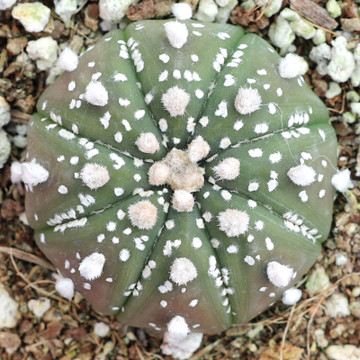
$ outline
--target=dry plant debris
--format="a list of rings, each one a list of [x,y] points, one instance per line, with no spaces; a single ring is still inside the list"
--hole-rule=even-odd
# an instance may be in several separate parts
[[[76,53],[95,43],[101,35],[98,1],[91,0],[86,2],[72,18],[70,24],[64,24],[62,20],[54,11],[52,1],[43,1],[52,10],[49,23],[41,33],[29,33],[11,15],[11,10],[0,11],[0,94],[10,106],[11,121],[3,127],[12,146],[9,158],[0,171],[0,282],[18,305],[18,317],[14,328],[0,328],[0,359],[38,359],[42,360],[53,359],[170,359],[159,354],[161,340],[139,329],[124,326],[114,319],[94,312],[79,294],[71,303],[59,297],[54,289],[53,269],[35,245],[30,228],[24,224],[24,187],[20,184],[13,185],[10,180],[10,168],[12,161],[23,161],[26,150],[26,127],[37,100],[46,85],[46,80],[57,74],[38,70],[34,62],[26,56],[28,42],[49,36],[62,48],[66,42]],[[330,287],[312,295],[305,287],[306,279],[298,286],[304,291],[301,301],[290,308],[278,303],[250,323],[236,326],[221,335],[205,337],[202,348],[193,355],[192,359],[222,359],[239,358],[249,360],[264,359],[314,359],[318,360],[337,359],[333,346],[337,345],[344,351],[360,349],[360,191],[359,187],[360,167],[360,122],[352,104],[360,101],[356,97],[360,89],[347,81],[339,84],[340,92],[332,97],[326,97],[332,79],[327,75],[321,75],[316,69],[316,64],[309,61],[309,54],[315,43],[297,36],[294,42],[297,54],[307,59],[310,66],[305,79],[327,105],[338,137],[338,169],[349,169],[355,186],[336,199],[332,232],[324,245],[322,254],[309,275],[322,267],[330,282]],[[352,0],[340,1],[341,15],[332,20],[325,14],[327,1],[283,1],[282,8],[293,8],[304,18],[320,28],[334,29],[326,32],[325,42],[329,44],[344,30],[348,31],[348,46],[352,51],[360,41],[357,25],[358,17],[358,5]],[[235,24],[241,24],[247,31],[256,32],[267,39],[270,26],[278,19],[279,13],[267,18],[265,9],[271,2],[264,2],[265,6],[248,9],[238,6],[231,12],[230,21]],[[164,8],[161,3],[167,6],[168,2],[154,1],[150,7],[144,3],[128,10],[139,18],[164,16]],[[349,314],[345,316],[330,317],[326,312],[327,304],[334,294],[339,294],[347,299]],[[40,318],[29,309],[29,300],[50,299],[50,307]],[[321,18],[298,7],[299,2],[303,5],[316,3]],[[111,331],[102,337],[94,332],[95,325],[100,323],[108,325]]]

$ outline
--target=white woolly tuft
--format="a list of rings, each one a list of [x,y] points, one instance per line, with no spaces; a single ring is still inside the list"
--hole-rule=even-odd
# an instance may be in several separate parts
[[[34,160],[30,162],[26,162],[22,163],[21,167],[22,175],[21,177],[23,182],[31,187],[35,186],[46,181],[47,181],[48,177],[49,177],[49,173],[44,167],[39,164]]]
[[[157,207],[148,200],[143,200],[129,206],[128,211],[128,215],[132,225],[137,227],[140,229],[144,229],[148,230],[153,228],[156,223],[157,219]]]
[[[71,300],[74,296],[74,285],[73,281],[69,278],[59,278],[56,280],[55,287],[56,291],[63,297],[69,300]]]
[[[160,149],[160,145],[155,135],[151,132],[147,132],[145,133],[141,133],[140,135],[135,142],[135,144],[141,152],[149,154],[153,154]]]
[[[174,3],[172,6],[172,12],[174,16],[177,20],[187,20],[191,19],[192,15],[192,9],[190,5],[187,3],[184,2],[180,3]]]
[[[78,57],[76,53],[68,47],[63,50],[58,59],[57,65],[63,70],[66,71],[71,72],[75,70],[78,66]]]
[[[261,105],[262,101],[261,97],[257,89],[251,88],[244,88],[240,87],[237,94],[235,98],[234,105],[236,109],[241,115],[245,115],[250,114],[255,111],[259,110]]]
[[[174,193],[172,203],[174,208],[179,212],[190,212],[193,210],[194,204],[194,199],[193,195],[189,192],[184,190],[175,190]]]
[[[219,225],[219,229],[224,232],[225,232],[228,237],[236,237],[243,234],[248,230],[249,224],[249,220],[250,220],[249,216],[245,211],[241,211],[236,209],[228,209],[219,213],[218,217]]]
[[[188,156],[191,162],[195,163],[203,159],[207,156],[210,151],[210,145],[201,137],[203,136],[197,136],[188,146]]]
[[[16,161],[17,162],[12,162],[10,170],[11,170],[11,182],[13,183],[17,183],[21,181],[22,179],[22,165],[21,163]]]
[[[171,319],[167,325],[168,331],[170,335],[174,338],[178,339],[179,341],[185,339],[190,332],[190,330],[187,323],[183,317],[178,315],[176,315]]]
[[[180,286],[185,285],[193,280],[197,277],[197,270],[195,266],[192,261],[184,257],[180,257],[182,258],[176,258],[173,262],[170,268],[170,279],[176,284]]]
[[[229,157],[224,159],[219,163],[219,164],[213,167],[213,171],[214,171],[216,177],[220,180],[233,180],[237,178],[239,176],[240,172],[240,160],[234,157]]]
[[[108,97],[109,99],[108,93],[104,86],[103,86],[101,82],[97,81],[90,81],[86,88],[85,95],[85,100],[89,103],[95,106],[104,106],[108,104]]]
[[[96,252],[95,252],[90,255],[84,258],[81,262],[78,268],[79,271],[81,276],[90,281],[99,278],[102,274],[104,265],[106,260],[104,255],[100,253]]]
[[[295,54],[290,53],[280,60],[279,67],[278,66],[279,73],[282,78],[292,78],[296,77],[301,74],[302,62],[302,58],[299,56]]]
[[[346,169],[342,171],[337,171],[337,173],[332,176],[331,182],[337,191],[344,193],[350,188],[352,188],[353,184],[351,180],[350,175],[351,173],[349,169]]]
[[[300,289],[294,288],[289,288],[283,293],[282,302],[286,305],[293,305],[298,302],[301,298],[302,294],[302,292]]]
[[[92,191],[93,190],[97,189],[103,186],[110,180],[110,176],[108,171],[106,167],[102,165],[95,163],[88,163],[84,165],[85,166],[81,169],[80,176],[80,177],[85,185],[89,187]]]
[[[171,325],[172,332],[167,331],[164,335],[163,343],[161,347],[163,354],[167,355],[171,355],[173,358],[182,360],[189,359],[196,350],[200,347],[203,335],[202,333],[190,333],[184,338],[177,334],[180,332],[175,330],[176,329],[186,328],[180,324],[175,327],[176,322],[172,327]],[[181,337],[181,339],[178,338]]]
[[[189,94],[182,89],[177,86],[175,86],[168,89],[162,96],[161,101],[164,107],[169,113],[171,117],[182,116],[184,115],[191,98]]]
[[[303,164],[291,168],[290,169],[287,173],[287,174],[290,179],[295,185],[302,186],[308,186],[312,184],[315,180],[316,174],[315,170],[311,167],[307,165]]]
[[[150,168],[148,173],[149,179],[149,183],[156,186],[163,185],[166,183],[170,174],[170,169],[165,163],[161,162],[155,162]]]
[[[293,269],[276,261],[270,261],[267,265],[267,275],[269,280],[274,286],[282,288],[282,287],[286,287],[290,282],[294,275],[294,273]]]
[[[167,38],[168,38],[169,42],[174,48],[179,49],[183,47],[187,41],[188,37],[188,30],[185,24],[175,21],[169,21],[164,24],[164,26],[165,30]]]

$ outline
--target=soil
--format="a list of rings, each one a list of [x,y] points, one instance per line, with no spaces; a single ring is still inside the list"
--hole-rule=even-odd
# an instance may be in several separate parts
[[[325,94],[331,79],[315,72],[315,64],[310,63],[310,68],[305,80],[323,100],[329,109],[331,120],[338,136],[339,170],[349,169],[355,186],[344,195],[339,193],[335,201],[332,229],[318,260],[300,286],[303,291],[302,300],[290,308],[278,303],[250,323],[236,326],[221,334],[214,336],[204,336],[202,347],[190,359],[220,359],[269,360],[328,359],[325,350],[328,345],[353,345],[360,348],[360,299],[356,291],[360,286],[360,191],[359,187],[360,151],[360,124],[358,119],[351,123],[345,122],[342,115],[350,109],[345,94],[353,89],[349,81],[341,84],[342,94],[327,100]],[[103,316],[92,309],[78,293],[71,302],[59,297],[54,288],[53,268],[36,246],[31,228],[22,222],[24,209],[24,187],[20,184],[12,184],[10,180],[10,167],[13,161],[24,161],[26,149],[12,145],[11,157],[0,172],[0,281],[18,304],[21,315],[16,327],[0,329],[0,360],[101,359],[171,359],[162,355],[160,349],[161,339],[152,337],[143,330],[129,327],[118,322],[115,318]],[[29,61],[24,63],[16,62],[15,57],[24,52],[28,41],[51,35],[59,44],[68,42],[80,49],[94,43],[103,34],[99,26],[100,21],[97,1],[90,1],[74,16],[70,27],[65,26],[53,10],[53,1],[43,1],[52,9],[51,20],[43,33],[28,33],[11,15],[11,11],[0,12],[0,93],[11,106],[11,122],[5,127],[10,139],[14,139],[17,125],[27,124],[40,94],[46,86],[46,73],[37,70]],[[350,0],[342,1],[343,14],[335,20],[330,18],[322,11],[312,12],[311,8],[324,10],[327,1],[302,1],[284,1],[283,7],[290,6],[306,19],[318,27],[327,29],[328,44],[337,36],[336,32],[356,18],[357,5]],[[245,10],[238,7],[232,12],[229,22],[244,26],[247,31],[255,32],[266,38],[269,27],[277,15],[267,18],[261,9]],[[129,9],[128,14],[131,19],[153,18],[167,16],[171,2],[167,0],[145,0]],[[343,317],[330,318],[325,311],[326,300],[335,292],[345,295],[350,305],[351,314]],[[319,267],[323,267],[330,280],[331,287],[315,295],[308,293],[304,285],[308,276]],[[29,300],[43,297],[51,299],[51,307],[42,317],[36,317],[28,307]],[[298,54],[308,59],[309,52],[314,45],[311,40],[297,38],[295,42]],[[112,330],[104,337],[97,337],[93,332],[94,323],[103,322]],[[347,256],[346,265],[338,266],[335,262],[337,252]],[[356,45],[359,41],[359,32],[353,29],[351,42]],[[192,0],[193,9],[198,3]]]

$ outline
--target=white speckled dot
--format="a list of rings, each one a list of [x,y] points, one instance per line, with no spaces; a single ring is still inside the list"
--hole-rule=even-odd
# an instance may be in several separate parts
[[[255,262],[254,258],[248,255],[244,258],[244,260],[248,265],[252,266],[256,263]]]
[[[192,244],[191,244],[193,248],[198,249],[202,246],[202,242],[200,238],[196,237],[195,236],[192,240]]]
[[[120,261],[125,262],[130,258],[130,252],[129,250],[125,248],[120,251],[119,256]]]
[[[58,191],[59,193],[64,195],[68,193],[68,189],[65,185],[61,185],[58,187]]]
[[[116,222],[111,221],[106,224],[106,229],[110,232],[112,232],[116,230],[117,226]]]

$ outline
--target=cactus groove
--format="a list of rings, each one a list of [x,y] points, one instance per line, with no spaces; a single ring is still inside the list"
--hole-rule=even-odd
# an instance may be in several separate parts
[[[27,184],[26,212],[40,248],[67,280],[58,288],[70,299],[73,285],[101,312],[115,315],[125,323],[164,332],[171,319],[180,319],[193,332],[217,333],[233,324],[250,320],[277,300],[296,283],[315,261],[330,228],[334,191],[331,182],[336,162],[336,139],[325,107],[299,74],[299,61],[292,56],[282,59],[268,43],[254,34],[245,34],[241,28],[225,24],[204,24],[191,20],[181,21],[159,20],[133,23],[124,30],[110,32],[72,64],[42,95],[30,127],[27,161],[30,179]]]

